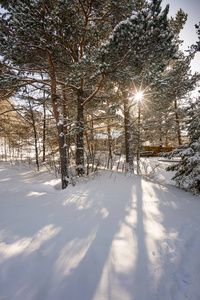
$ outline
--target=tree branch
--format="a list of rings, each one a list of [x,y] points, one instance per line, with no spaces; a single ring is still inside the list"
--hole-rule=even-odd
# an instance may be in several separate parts
[[[90,19],[88,20],[93,22],[94,21],[103,21],[104,18],[114,9],[118,7],[123,3],[126,2],[124,0],[122,1],[116,6],[112,7],[106,12],[104,14],[101,18]]]
[[[103,73],[102,76],[102,77],[97,88],[96,89],[83,103],[84,106],[87,102],[88,102],[97,94],[100,89],[102,84],[105,77]]]

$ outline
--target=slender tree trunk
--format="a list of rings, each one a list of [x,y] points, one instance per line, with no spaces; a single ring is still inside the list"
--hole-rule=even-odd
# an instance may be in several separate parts
[[[3,150],[4,154],[5,160],[7,160],[7,138],[6,129],[6,125],[3,125],[4,139],[4,144],[3,142],[4,146],[4,152]],[[2,124],[6,124],[6,121],[4,117],[3,122]]]
[[[91,142],[91,138],[87,131],[84,132],[84,133],[87,146],[87,150],[88,154],[87,152],[88,161],[90,161],[91,163],[92,159],[92,154],[91,150],[92,146]]]
[[[37,169],[39,172],[39,163],[38,148],[38,142],[36,129],[35,124],[33,125],[34,135],[35,149],[36,163]]]
[[[130,116],[129,101],[128,99],[127,94],[124,93],[124,122],[125,138],[125,142],[126,160],[126,167],[128,171],[133,171],[133,161],[132,144],[131,130],[130,121]]]
[[[87,175],[89,175],[89,167],[91,160],[91,159],[90,144],[88,134],[87,131],[84,132],[87,145],[86,157],[87,163]]]
[[[108,139],[108,152],[109,150],[108,161],[107,168],[109,168],[109,164],[111,169],[112,169],[112,157],[113,159],[112,152],[112,139],[111,132],[110,123],[110,119],[108,119],[107,133]],[[109,109],[109,102],[107,99],[107,106]]]
[[[8,135],[8,146],[9,158],[11,161],[11,142],[10,131],[8,127],[7,137]]]
[[[109,164],[111,169],[112,169],[112,139],[110,126],[108,124],[107,128],[108,142],[108,152],[109,150],[108,163],[107,168],[109,168]]]
[[[94,122],[92,117],[91,124],[91,129],[92,127],[91,132],[91,140],[90,138],[91,142],[91,150],[92,160],[94,161],[95,152],[94,141],[94,132],[93,127],[94,129]]]
[[[44,100],[43,107],[43,162],[45,162],[46,156],[46,105]]]
[[[137,174],[140,174],[140,152],[141,144],[140,146],[141,142],[141,113],[140,102],[138,102],[138,138],[137,153]]]
[[[66,138],[67,155],[69,161],[70,163],[70,145],[71,139],[70,141],[70,136],[69,132],[70,132],[71,125],[67,124],[67,120],[69,120],[69,115],[68,111],[66,91],[63,89],[62,88],[63,101],[62,105],[63,115],[63,119],[64,131]]]
[[[159,126],[160,124],[159,129],[159,145],[160,150],[161,154],[163,151],[163,134],[162,119],[162,115],[160,115],[159,120],[160,118],[160,122]]]
[[[168,147],[169,142],[168,141],[168,137],[166,133],[165,142],[165,147]]]
[[[7,138],[5,133],[4,138],[4,151],[5,159],[7,162]]]
[[[160,151],[162,154],[163,150],[163,140],[162,135],[163,137],[162,130],[162,124],[159,129],[160,134],[159,141],[160,141],[159,144]]]
[[[63,99],[62,104],[63,121],[63,125],[64,127],[63,129],[66,136],[67,133],[67,106],[66,108],[67,99],[66,94],[64,90],[62,90]]]
[[[29,107],[31,115],[32,125],[34,134],[34,138],[35,154],[35,159],[38,172],[39,170],[39,162],[38,147],[37,131],[36,128],[35,119],[33,109],[29,101]]]
[[[95,145],[94,136],[94,132],[93,127],[94,129],[94,122],[92,117],[91,123],[91,127],[92,129],[90,131],[90,138],[91,150],[90,148],[91,154],[92,170],[91,169],[92,173],[94,171],[95,157]]]
[[[77,175],[83,175],[84,173],[84,134],[83,136],[84,129],[83,110],[83,91],[81,88],[78,92],[77,103],[77,142],[76,147],[77,145],[76,152],[76,163]]]
[[[180,125],[179,116],[177,111],[178,107],[177,101],[176,98],[174,102],[175,114],[175,119],[176,123],[177,131],[178,145],[181,146],[182,144],[181,133],[180,129]]]

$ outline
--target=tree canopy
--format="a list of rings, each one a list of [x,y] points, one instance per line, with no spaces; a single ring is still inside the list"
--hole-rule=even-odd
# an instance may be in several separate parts
[[[133,121],[135,113],[131,112],[129,99],[134,92],[132,87],[141,87],[149,91],[149,100],[153,103],[152,107],[147,105],[149,111],[142,109],[140,113],[141,121],[146,114],[146,124],[141,125],[141,134],[148,136],[145,132],[145,128],[151,128],[147,123],[155,118],[161,123],[170,115],[170,108],[173,102],[185,96],[195,85],[198,79],[196,75],[192,76],[190,72],[190,62],[194,55],[192,51],[188,57],[179,52],[179,34],[187,19],[187,15],[180,9],[175,18],[168,18],[169,5],[162,9],[162,0],[145,1],[147,0],[126,1],[114,0],[95,1],[81,0],[41,0],[33,1],[11,0],[7,1],[1,0],[0,4],[4,10],[0,16],[0,95],[3,100],[23,95],[34,122],[34,114],[30,100],[29,93],[30,89],[39,94],[45,93],[47,100],[38,102],[34,96],[31,101],[40,106],[40,110],[44,112],[47,102],[54,119],[54,126],[57,131],[57,143],[59,151],[62,185],[63,189],[70,183],[69,164],[69,157],[70,147],[72,143],[76,144],[75,164],[78,175],[83,175],[85,171],[85,161],[86,149],[92,153],[94,141],[90,141],[88,133],[95,130],[94,122],[98,119],[101,126],[106,126],[109,139],[109,153],[112,158],[110,129],[113,125],[112,119],[118,120],[121,113],[125,123],[120,125],[124,128],[127,162],[131,166],[133,147]],[[179,117],[176,113],[176,126],[179,131]],[[90,136],[94,139],[93,132]]]

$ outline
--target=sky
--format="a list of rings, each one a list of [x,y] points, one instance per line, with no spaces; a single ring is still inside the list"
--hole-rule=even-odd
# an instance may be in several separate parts
[[[184,42],[183,43],[183,50],[187,50],[190,45],[196,43],[197,39],[198,40],[195,27],[195,24],[199,24],[200,20],[200,0],[162,0],[162,5],[163,9],[168,3],[170,5],[169,14],[170,16],[174,17],[179,9],[182,8],[183,11],[188,14],[188,18],[186,23],[184,27],[181,32],[180,37]],[[200,53],[197,53],[191,65],[192,69],[193,72],[198,71],[196,72],[200,72]]]

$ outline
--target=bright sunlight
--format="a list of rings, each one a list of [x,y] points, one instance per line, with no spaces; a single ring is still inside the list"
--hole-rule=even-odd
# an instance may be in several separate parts
[[[143,91],[140,91],[136,93],[134,98],[135,98],[136,101],[141,101],[143,98]]]

